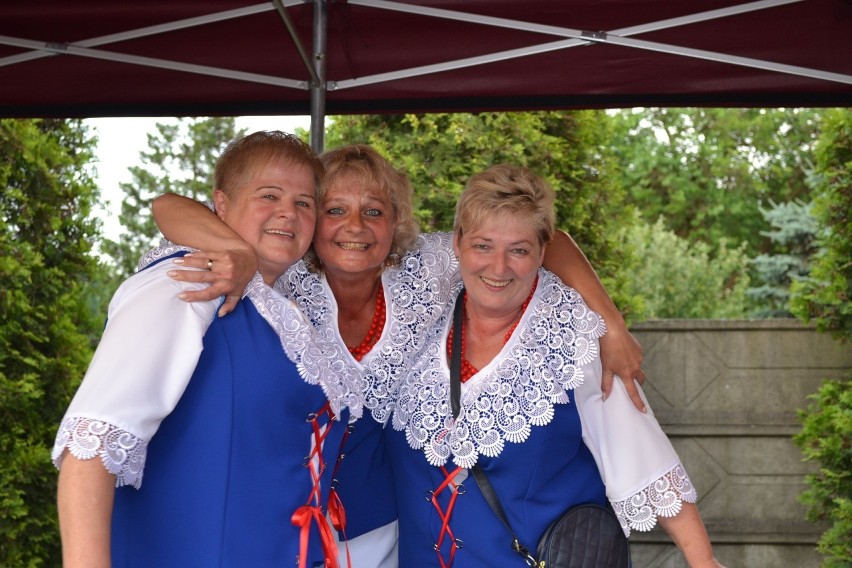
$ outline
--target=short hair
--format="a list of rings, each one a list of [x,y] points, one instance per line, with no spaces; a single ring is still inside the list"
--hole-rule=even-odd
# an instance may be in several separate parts
[[[453,228],[459,238],[467,231],[475,230],[485,217],[497,213],[526,214],[532,219],[541,245],[547,245],[553,238],[555,227],[555,194],[550,184],[524,167],[507,164],[498,164],[472,176],[467,183],[457,203]]]
[[[314,192],[316,196],[324,175],[324,166],[314,150],[294,134],[277,131],[259,131],[231,141],[219,157],[214,172],[214,187],[222,191],[231,198],[238,187],[240,187],[257,168],[264,166],[273,160],[284,160],[297,167],[302,166],[307,167],[312,172],[314,179]]]
[[[354,176],[359,179],[362,188],[368,187],[376,189],[391,202],[394,212],[396,225],[391,249],[385,262],[386,267],[398,264],[404,254],[413,249],[419,234],[419,229],[413,213],[413,189],[407,176],[401,171],[393,167],[390,162],[370,146],[362,144],[352,144],[342,146],[326,152],[321,156],[325,169],[325,176],[318,189],[317,198],[318,203],[322,202],[331,186],[343,176]],[[321,264],[312,248],[304,257],[312,271],[321,269]]]

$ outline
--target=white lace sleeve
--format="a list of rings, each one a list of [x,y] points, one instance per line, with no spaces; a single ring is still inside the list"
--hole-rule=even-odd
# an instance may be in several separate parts
[[[199,289],[205,285],[173,281],[164,273],[173,267],[167,260],[133,276],[121,285],[110,303],[106,327],[88,370],[61,423],[52,453],[53,463],[60,468],[64,449],[81,459],[99,458],[109,472],[117,475],[116,484],[140,487],[147,445],[162,421],[175,407],[193,373],[202,349],[202,339],[218,308],[218,301],[186,303],[176,297],[182,290]]]
[[[601,393],[601,361],[597,359],[584,367],[585,383],[574,391],[582,424],[584,440],[594,456],[606,487],[607,495],[627,536],[632,530],[649,531],[654,527],[659,516],[672,517],[680,511],[683,501],[695,502],[697,498],[695,490],[677,454],[656,420],[646,400],[647,414],[640,413],[633,405],[621,380],[616,377],[610,397],[604,403]]]

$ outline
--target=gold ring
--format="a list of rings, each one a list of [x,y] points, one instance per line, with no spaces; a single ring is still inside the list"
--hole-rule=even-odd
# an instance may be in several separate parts
[[[212,259],[208,259],[207,264],[207,269],[208,271],[212,271],[213,264],[213,260]]]

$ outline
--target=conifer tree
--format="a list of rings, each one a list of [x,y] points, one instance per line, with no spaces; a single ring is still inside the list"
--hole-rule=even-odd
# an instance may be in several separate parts
[[[56,473],[49,456],[59,422],[88,364],[98,327],[103,323],[96,314],[103,270],[90,250],[99,230],[91,214],[99,193],[89,171],[95,142],[80,120],[0,120],[0,309],[0,566],[61,566],[61,559],[55,507]]]

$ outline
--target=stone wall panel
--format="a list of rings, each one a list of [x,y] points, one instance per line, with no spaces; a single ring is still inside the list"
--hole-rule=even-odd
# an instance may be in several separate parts
[[[818,567],[821,560],[814,547],[824,528],[805,521],[805,508],[797,499],[806,488],[803,476],[816,469],[816,464],[806,463],[790,437],[802,429],[796,411],[808,405],[807,396],[816,392],[823,380],[844,378],[852,366],[852,349],[793,320],[726,321],[722,320],[664,320],[636,325],[631,330],[645,348],[644,370],[648,378],[644,390],[655,414],[683,460],[700,496],[699,505],[719,559],[728,567]],[[681,555],[659,527],[648,534],[633,534],[631,547],[635,568],[672,568],[686,566]]]

